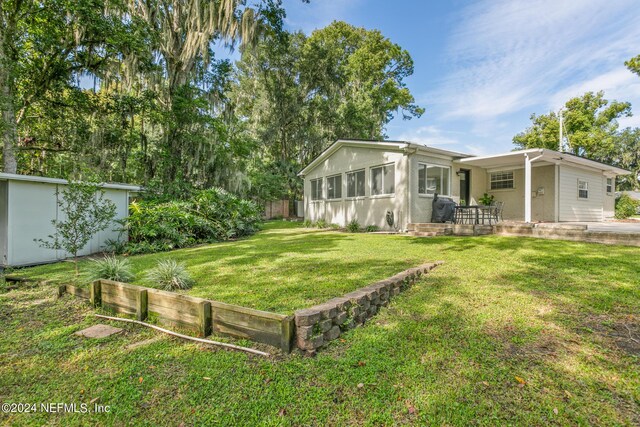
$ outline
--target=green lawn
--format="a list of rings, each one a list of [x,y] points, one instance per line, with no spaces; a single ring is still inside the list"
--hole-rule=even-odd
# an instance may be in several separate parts
[[[134,325],[125,326],[126,333],[95,342],[77,337],[71,333],[97,322],[87,305],[69,296],[56,300],[54,286],[0,293],[0,402],[97,402],[111,407],[110,414],[0,414],[0,424],[110,425],[355,425],[640,425],[640,248],[508,237],[420,238],[311,231],[274,225],[251,239],[163,254],[185,260],[199,283],[193,294],[259,308],[288,312],[422,262],[441,259],[446,262],[401,295],[364,327],[353,329],[311,358],[292,355],[266,360],[239,353],[218,351],[166,337]],[[31,270],[42,274],[63,268],[55,265]],[[149,259],[137,256],[134,263],[141,270]]]

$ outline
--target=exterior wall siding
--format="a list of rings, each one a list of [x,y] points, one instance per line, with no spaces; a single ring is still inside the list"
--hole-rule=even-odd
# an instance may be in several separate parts
[[[406,182],[403,178],[406,167],[406,157],[401,151],[381,150],[374,150],[366,148],[343,146],[308,173],[305,177],[304,182],[305,219],[313,221],[323,220],[327,222],[344,226],[353,219],[357,220],[361,226],[374,225],[386,230],[390,229],[386,221],[386,211],[394,212],[395,227],[403,230],[406,226],[406,206],[405,202]],[[389,195],[371,196],[371,167],[385,164],[395,164],[395,194]],[[365,169],[365,197],[347,198],[347,184],[346,173]],[[326,177],[342,173],[342,198],[334,200],[326,200],[327,190]],[[323,200],[311,200],[311,180],[323,177]]]
[[[616,178],[612,178],[612,193],[606,193],[606,177],[603,177],[603,197],[604,201],[603,206],[603,211],[604,219],[606,220],[615,219],[615,194]]]
[[[9,233],[8,224],[8,181],[0,181],[0,265],[6,265],[8,261],[8,231]]]
[[[559,192],[560,190],[559,221],[602,221],[604,218],[604,197],[606,180],[602,174],[583,169],[561,165],[560,169]],[[588,187],[589,195],[588,199],[582,199],[578,198],[578,179],[584,180],[588,182]]]
[[[533,166],[532,171],[532,221],[555,221],[555,166],[550,165],[546,166]],[[503,218],[506,220],[519,221],[524,221],[524,189],[525,185],[524,180],[524,169],[513,169],[505,168],[504,171],[513,171],[514,175],[514,189],[490,190],[491,180],[490,173],[486,173],[487,192],[495,197],[496,201],[504,202]]]
[[[506,166],[502,169],[487,169],[458,162],[446,155],[420,151],[412,153],[403,153],[401,149],[387,148],[359,147],[343,145],[305,175],[304,192],[305,219],[313,221],[322,220],[344,226],[355,218],[361,226],[374,225],[386,230],[390,229],[385,220],[386,212],[393,211],[395,218],[395,229],[405,230],[408,223],[426,223],[431,221],[433,196],[418,194],[418,171],[420,163],[450,167],[450,188],[446,196],[460,203],[460,176],[455,174],[461,169],[471,170],[470,199],[467,204],[476,205],[485,192],[494,196],[496,201],[504,202],[503,219],[523,222],[525,201],[524,186],[524,164]],[[614,215],[615,193],[606,194],[606,177],[598,170],[569,166],[548,164],[541,166],[534,162],[532,170],[532,221],[538,222],[569,221],[601,221]],[[391,163],[395,165],[395,195],[373,196],[370,195],[371,167]],[[365,197],[347,198],[347,185],[346,172],[365,170]],[[490,190],[490,171],[512,171],[514,175],[514,189]],[[342,197],[337,200],[326,200],[327,183],[326,178],[336,174],[342,174]],[[323,178],[323,200],[311,201],[310,196],[312,179]],[[577,197],[577,178],[586,179],[589,183],[589,200],[582,200]]]
[[[42,239],[46,240],[55,233],[55,229],[51,222],[53,219],[64,220],[62,213],[58,211],[56,189],[62,189],[64,185],[60,184],[20,181],[8,181],[7,216],[7,257],[2,264],[14,266],[27,265],[50,262],[63,259],[72,255],[65,252],[43,248],[33,239]],[[120,235],[117,223],[114,224],[96,235],[78,255],[86,255],[104,250],[107,239],[126,238],[126,235]],[[125,218],[128,214],[128,194],[127,190],[105,189],[105,198],[112,200],[116,206],[116,219]]]

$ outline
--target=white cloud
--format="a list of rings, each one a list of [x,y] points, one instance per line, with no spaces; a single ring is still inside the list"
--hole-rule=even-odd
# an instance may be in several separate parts
[[[640,78],[631,72],[623,66],[604,73],[590,79],[577,83],[555,93],[550,100],[549,108],[555,110],[562,106],[565,102],[571,98],[579,96],[589,91],[594,92],[601,90],[605,91],[605,98],[612,100],[617,100],[622,101],[630,99],[640,99]]]
[[[528,115],[533,106],[555,104],[552,100],[574,90],[599,84],[608,85],[622,93],[630,82],[629,76],[623,77],[621,71],[623,61],[638,53],[637,41],[640,37],[640,9],[635,1],[625,0],[606,2],[601,0],[565,1],[554,0],[528,1],[490,1],[486,0],[472,5],[463,11],[458,26],[454,29],[448,49],[448,60],[452,71],[430,98],[444,117],[468,119],[478,121],[490,120],[525,109]]]
[[[459,141],[454,136],[455,132],[449,131],[444,131],[435,126],[423,126],[412,129],[409,129],[404,131],[397,136],[393,138],[398,140],[412,142],[428,146],[435,146],[458,145]]]

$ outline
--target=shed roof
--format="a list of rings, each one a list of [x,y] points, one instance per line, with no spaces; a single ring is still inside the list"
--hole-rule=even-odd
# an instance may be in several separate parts
[[[6,180],[7,181],[22,181],[55,184],[61,184],[65,185],[69,183],[69,180],[36,176],[5,173],[0,173],[0,181]],[[101,183],[102,187],[108,189],[114,189],[132,191],[141,191],[141,187],[135,185],[119,183]]]

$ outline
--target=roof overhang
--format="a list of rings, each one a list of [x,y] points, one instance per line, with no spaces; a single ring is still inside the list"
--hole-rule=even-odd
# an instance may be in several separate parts
[[[538,165],[557,165],[561,164],[597,170],[607,175],[626,175],[631,173],[630,171],[610,165],[571,154],[547,149],[529,149],[510,152],[496,155],[472,157],[459,159],[458,162],[462,164],[495,170],[499,169],[518,168],[523,167],[525,158],[528,157]]]
[[[69,183],[69,181],[63,179],[24,175],[4,173],[0,173],[0,181],[21,181],[54,184],[60,184],[65,185]],[[100,183],[101,187],[107,189],[114,189],[132,191],[141,191],[141,187],[129,184],[115,183]]]

